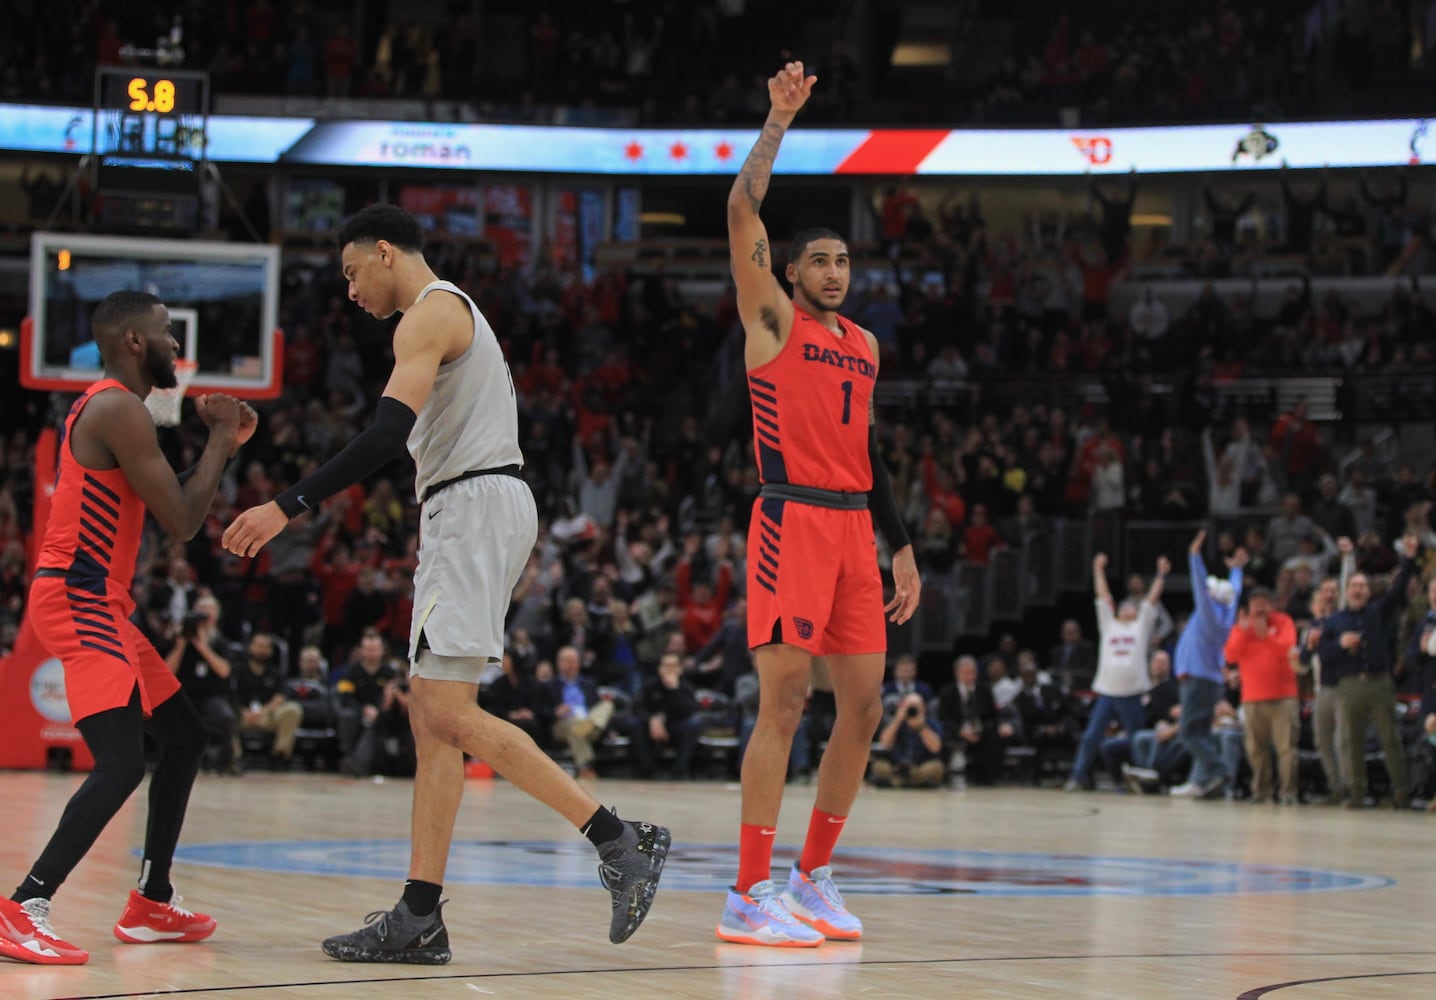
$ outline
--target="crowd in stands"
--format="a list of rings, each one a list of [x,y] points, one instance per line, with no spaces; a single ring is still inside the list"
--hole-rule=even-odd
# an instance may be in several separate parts
[[[1421,545],[1407,606],[1389,635],[1406,697],[1429,700],[1435,656],[1422,624],[1436,547],[1430,514],[1436,471],[1392,461],[1371,447],[1350,462],[1301,402],[1280,413],[1236,412],[1221,403],[1215,383],[1236,372],[1391,370],[1432,359],[1436,313],[1404,282],[1375,314],[1299,283],[1274,322],[1211,288],[1180,313],[1153,293],[1113,316],[1111,287],[1146,252],[1130,239],[1134,179],[1094,185],[1094,212],[1067,217],[1039,212],[1011,232],[990,229],[977,195],[927,212],[914,194],[896,187],[880,201],[881,275],[856,287],[847,311],[879,337],[888,376],[982,385],[956,406],[912,398],[881,410],[883,450],[929,589],[951,587],[960,568],[1039,543],[1062,521],[1097,525],[1127,518],[1213,524],[1212,556],[1247,555],[1247,574],[1304,638],[1349,540],[1354,569],[1378,581],[1401,566],[1397,540],[1411,534]],[[434,244],[430,264],[470,292],[501,336],[520,401],[526,476],[538,499],[544,527],[510,611],[508,653],[485,687],[485,701],[583,773],[690,774],[716,759],[731,767],[757,712],[743,621],[747,517],[758,483],[746,421],[741,344],[731,292],[698,306],[664,273],[503,268],[472,244]],[[252,561],[223,553],[218,536],[238,512],[269,499],[339,449],[368,419],[389,367],[388,331],[347,304],[333,260],[320,270],[287,269],[281,320],[287,339],[283,398],[264,407],[259,433],[236,462],[204,529],[189,545],[151,536],[137,580],[143,625],[186,684],[214,738],[213,767],[227,772],[258,746],[280,766],[320,744],[351,774],[411,769],[405,678],[419,525],[407,460],[299,519]],[[873,778],[877,784],[942,785],[956,769],[974,785],[1004,780],[1018,759],[1039,779],[1078,751],[1098,663],[1091,617],[1026,642],[1007,634],[981,653],[934,664],[895,656]],[[463,94],[474,23],[438,33],[400,23],[379,26],[372,64],[338,23],[322,33],[310,7],[235,0],[218,19],[185,18],[185,58],[212,57],[218,86],[303,93]],[[598,26],[558,4],[531,28],[539,94],[599,66],[612,80],[663,79],[672,52],[700,52],[683,71],[701,72],[713,41],[750,25],[728,5],[674,5],[662,21]],[[95,4],[74,5],[78,17],[44,19],[30,82],[14,49],[0,54],[0,88],[12,95],[35,80],[52,97],[88,91],[87,65],[173,25],[174,5],[134,5],[111,23]],[[1123,721],[1124,748],[1103,731],[1078,774],[1180,787],[1185,774],[1167,662],[1183,623],[1156,601],[1142,720]],[[1285,182],[1279,240],[1295,254],[1312,257],[1327,232],[1369,237],[1377,270],[1412,266],[1427,239],[1386,177],[1370,183],[1359,227],[1308,180]],[[0,456],[0,646],[8,650],[23,612],[36,402],[32,426],[12,432]],[[1102,67],[1093,91],[1132,64],[1143,95],[1172,94],[1143,74],[1170,73],[1119,39],[1103,64],[1079,30],[1059,22],[1043,55]],[[1209,192],[1210,235],[1190,274],[1213,278],[1242,273],[1242,226],[1252,207]],[[1262,32],[1231,5],[1218,5],[1212,23],[1150,50],[1168,60],[1185,38],[1201,59],[1248,58]],[[1016,374],[1052,381],[1065,374],[1101,376],[1106,405],[1008,398],[1003,381]],[[742,73],[707,88],[695,120],[746,120],[762,110]],[[831,723],[831,695],[818,680],[789,765],[796,776],[813,769]],[[192,424],[162,435],[176,467],[189,467],[201,443]],[[1219,714],[1222,733],[1242,733],[1240,668]],[[708,46],[657,46],[657,38],[706,37]],[[1151,582],[1137,577],[1120,589],[1141,600]],[[1436,706],[1426,705],[1418,720],[1436,729]],[[1241,761],[1241,735],[1223,743]]]
[[[728,2],[635,3],[616,10],[562,0],[552,0],[538,8],[490,3],[479,17],[465,3],[447,11],[416,12],[372,4],[373,10],[321,3],[280,4],[270,0],[231,0],[219,5],[157,0],[107,8],[90,0],[66,0],[57,8],[16,12],[16,30],[0,42],[0,99],[91,100],[94,67],[131,61],[133,48],[159,53],[162,62],[209,70],[216,94],[421,100],[466,103],[490,116],[535,118],[554,106],[638,109],[645,119],[722,122],[760,117],[767,108],[764,80],[784,51],[778,40],[800,38],[804,24],[799,11]],[[842,115],[850,96],[857,63],[841,39],[823,52],[827,91],[816,99],[815,116],[832,120]]]
[[[584,773],[693,773],[715,762],[731,767],[757,706],[743,624],[747,513],[757,489],[731,299],[703,309],[684,301],[671,279],[602,272],[589,282],[544,267],[529,273],[478,265],[466,247],[437,244],[428,253],[438,272],[457,276],[501,332],[519,396],[527,475],[543,514],[541,537],[511,605],[509,656],[492,671],[494,706]],[[218,536],[237,512],[268,499],[339,448],[368,417],[388,369],[388,331],[345,303],[335,267],[290,275],[282,305],[289,345],[284,397],[264,406],[260,431],[235,463],[203,531],[187,545],[152,536],[137,577],[143,624],[180,675],[215,737],[214,767],[235,770],[241,753],[265,746],[282,768],[317,733],[327,736],[337,765],[353,773],[412,768],[404,679],[419,528],[409,462],[400,462],[295,522],[253,561],[223,553]],[[986,402],[967,413],[903,405],[882,412],[883,448],[928,588],[941,591],[964,564],[983,565],[998,548],[1024,548],[1066,522],[1133,517],[1212,523],[1215,557],[1246,549],[1248,578],[1303,629],[1348,540],[1355,569],[1378,580],[1400,564],[1394,540],[1410,534],[1423,546],[1408,608],[1396,630],[1405,696],[1419,699],[1436,677],[1420,628],[1436,547],[1433,474],[1367,449],[1346,464],[1301,402],[1268,423],[1217,411],[1208,369],[1172,401],[1136,382],[1108,408]],[[1003,781],[1020,746],[1038,777],[1072,753],[1085,724],[1095,668],[1092,625],[1071,619],[1044,657],[1047,634],[1025,644],[1007,634],[984,654],[924,665],[931,687],[895,656],[876,782],[931,784],[958,763],[970,783]],[[9,441],[0,504],[7,636],[23,613],[25,537],[33,446],[24,430]],[[1171,721],[1157,696],[1141,730],[1127,733],[1135,766],[1181,777],[1163,755]],[[818,683],[791,764],[796,775],[814,767],[831,721],[831,696]],[[161,435],[178,468],[191,464],[201,440],[191,424]],[[1153,643],[1170,651],[1185,616],[1158,614]],[[1089,766],[1094,774],[1118,751],[1099,743]],[[1148,583],[1137,576],[1122,591],[1141,596]],[[1241,718],[1240,695],[1228,705],[1234,727]],[[1158,689],[1167,682],[1156,661],[1149,676]]]
[[[488,116],[536,118],[555,106],[637,110],[644,121],[692,124],[759,120],[767,107],[763,79],[789,50],[822,73],[825,85],[804,117],[817,122],[872,121],[873,109],[908,121],[922,106],[881,99],[902,96],[902,77],[889,66],[902,10],[882,10],[871,34],[845,10],[832,11],[829,29],[815,32],[801,9],[725,0],[698,3],[636,2],[612,9],[558,0],[539,7],[489,3],[478,17],[464,3],[425,13],[382,5],[280,4],[270,0],[229,0],[221,5],[159,0],[106,8],[92,0],[68,0],[57,5],[20,7],[0,50],[0,97],[88,102],[94,65],[121,63],[131,47],[158,52],[189,67],[210,69],[217,93],[383,98],[469,103]],[[1411,66],[1412,28],[1406,4],[1391,0],[1342,8],[1300,0],[1239,4],[1224,0],[1216,4],[1182,2],[1163,6],[1046,4],[1021,19],[991,75],[973,80],[956,64],[944,74],[942,123],[1058,124],[1061,109],[1076,109],[1082,125],[1180,121],[1269,121],[1321,115],[1391,113],[1423,89]],[[954,37],[956,62],[967,44],[987,49],[993,39]],[[1011,11],[993,8],[985,20],[1011,20]]]
[[[972,113],[977,121],[1053,123],[1060,108],[1076,109],[1083,126],[1122,123],[1164,123],[1188,121],[1268,121],[1392,110],[1400,105],[1402,87],[1410,85],[1411,22],[1406,4],[1392,1],[1337,6],[1285,0],[1252,4],[1219,0],[1214,4],[1172,4],[1159,11],[1147,5],[1063,5],[1050,16],[1025,18],[1014,49],[974,98]]]

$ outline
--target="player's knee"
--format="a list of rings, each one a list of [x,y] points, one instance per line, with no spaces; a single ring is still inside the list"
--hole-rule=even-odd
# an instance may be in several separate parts
[[[410,705],[410,723],[417,745],[431,744],[457,745],[460,737],[462,716],[462,707],[429,697],[412,699]]]
[[[875,731],[883,719],[883,707],[879,692],[853,699],[845,699],[838,707],[839,720],[849,721],[855,726],[865,732]]]
[[[132,751],[115,752],[97,755],[94,769],[97,775],[104,779],[106,787],[112,790],[117,797],[126,798],[138,788],[146,774],[146,765],[142,749],[137,748]]]
[[[781,692],[777,697],[760,703],[760,715],[765,715],[771,724],[777,726],[785,733],[794,733],[802,718],[806,701],[806,689]]]

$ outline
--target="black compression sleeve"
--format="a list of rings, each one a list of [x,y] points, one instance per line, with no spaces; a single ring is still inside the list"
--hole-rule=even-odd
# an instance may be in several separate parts
[[[900,514],[889,476],[884,464],[878,444],[875,426],[869,425],[869,452],[873,483],[868,496],[869,507],[875,523],[891,550],[895,552],[911,544],[909,537]]]
[[[341,452],[310,475],[274,499],[280,508],[291,519],[372,474],[401,453],[417,416],[406,404],[385,395],[379,402],[374,422],[352,440]]]

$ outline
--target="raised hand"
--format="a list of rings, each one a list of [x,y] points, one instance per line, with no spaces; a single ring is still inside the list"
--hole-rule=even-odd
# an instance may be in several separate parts
[[[1159,556],[1156,562],[1156,571],[1159,576],[1165,576],[1169,574],[1172,568],[1170,560],[1165,556]]]
[[[1339,553],[1344,556],[1354,553],[1354,544],[1351,538],[1346,536],[1342,536],[1337,539],[1336,543]]]
[[[1098,552],[1093,559],[1093,568],[1097,573],[1104,574],[1108,565],[1108,556],[1104,553]]]
[[[1189,554],[1196,555],[1200,555],[1202,551],[1206,536],[1206,530],[1203,528],[1197,532],[1189,546]]]
[[[788,113],[796,113],[804,105],[810,94],[817,77],[813,75],[805,76],[802,61],[790,62],[768,81],[768,89],[773,110]]]
[[[1250,561],[1250,554],[1245,547],[1238,547],[1233,554],[1224,560],[1226,565],[1230,569],[1244,568]]]

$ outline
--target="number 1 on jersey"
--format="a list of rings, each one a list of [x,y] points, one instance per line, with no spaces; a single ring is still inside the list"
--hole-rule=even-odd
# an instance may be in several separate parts
[[[842,414],[841,422],[846,425],[850,423],[853,382],[849,380],[841,383],[840,387],[844,395]]]

